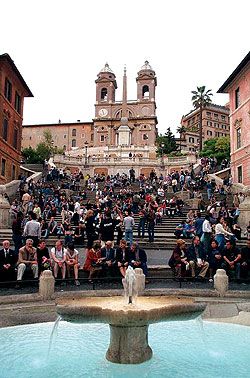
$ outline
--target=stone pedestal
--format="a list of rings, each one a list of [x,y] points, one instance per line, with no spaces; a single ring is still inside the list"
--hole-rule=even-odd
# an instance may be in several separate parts
[[[240,205],[239,207],[240,213],[238,220],[238,222],[243,232],[245,232],[250,220],[250,198],[249,193],[247,193],[247,197],[245,199]]]
[[[8,201],[4,196],[4,193],[6,193],[6,188],[4,185],[0,185],[0,229],[6,229],[11,227],[11,219],[9,209],[10,211],[10,205]]]
[[[148,360],[152,357],[152,350],[148,344],[148,325],[131,327],[116,326],[110,324],[110,343],[109,348],[106,354],[106,358],[110,361],[115,363],[126,364],[136,364],[144,362]]]
[[[43,300],[49,300],[53,298],[54,296],[55,283],[55,279],[53,276],[51,271],[49,270],[44,270],[40,277],[39,284],[39,293]]]
[[[225,270],[221,269],[217,269],[216,273],[214,276],[214,287],[217,291],[219,295],[219,296],[223,297],[228,289],[228,277]]]
[[[145,275],[143,274],[143,270],[140,268],[135,268],[136,284],[136,290],[138,294],[142,293],[145,289]]]

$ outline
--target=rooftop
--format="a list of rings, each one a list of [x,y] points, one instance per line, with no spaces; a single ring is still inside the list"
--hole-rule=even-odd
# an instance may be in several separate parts
[[[18,78],[27,92],[27,97],[33,97],[33,95],[28,86],[23,78],[21,74],[17,68],[14,62],[9,55],[10,54],[5,53],[1,55],[0,56],[0,62],[3,61],[7,61]]]
[[[231,83],[237,76],[248,63],[249,63],[250,59],[250,50],[248,53],[236,68],[224,83],[219,89],[217,92],[218,93],[227,93],[227,88]]]

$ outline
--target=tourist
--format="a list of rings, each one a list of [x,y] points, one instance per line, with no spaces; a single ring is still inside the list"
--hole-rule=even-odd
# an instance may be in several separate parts
[[[225,222],[223,217],[219,218],[218,222],[215,227],[215,239],[218,243],[218,246],[221,252],[224,248],[225,244],[226,241],[225,236],[234,236],[233,233],[230,232],[226,230],[225,226]]]
[[[22,241],[23,239],[22,234],[23,236],[23,215],[21,211],[19,211],[16,216],[16,219],[13,220],[12,227],[12,239],[14,243],[15,247],[15,252],[17,256],[19,252],[19,250],[23,245]]]
[[[106,241],[105,245],[102,249],[101,247],[101,255],[102,267],[105,275],[112,276],[116,275],[115,274],[116,261],[115,256],[115,250],[113,247],[113,242],[111,241]]]
[[[131,215],[131,211],[129,210],[125,212],[126,216],[124,217],[123,224],[125,231],[125,239],[131,246],[133,242],[133,230],[135,223],[134,219]]]
[[[212,240],[210,248],[208,252],[208,257],[207,257],[209,265],[209,281],[211,282],[213,281],[213,277],[216,272],[216,270],[221,268],[222,260],[222,256],[219,250],[218,243],[216,240]]]
[[[104,246],[105,242],[110,241],[113,243],[114,239],[114,234],[116,223],[113,219],[112,219],[110,210],[109,210],[104,213],[104,218],[101,220],[99,230],[102,242]]]
[[[203,229],[202,231],[204,220],[201,216],[201,213],[199,212],[197,212],[197,215],[194,222],[195,233],[200,239],[203,233]]]
[[[206,254],[204,250],[204,248],[198,236],[194,236],[191,246],[187,249],[187,259],[189,263],[192,277],[193,279],[196,275],[196,271],[198,271],[198,276],[196,277],[202,280],[205,278],[207,271],[209,267],[209,263],[206,260]]]
[[[18,255],[16,254],[14,250],[10,249],[10,243],[8,240],[4,240],[2,244],[4,248],[0,250],[0,281],[9,281],[16,280],[16,270],[15,272],[16,264],[18,259]]]
[[[212,232],[212,229],[210,221],[210,216],[208,215],[206,215],[202,227],[202,231],[203,233],[201,239],[202,244],[203,243],[205,252],[207,255],[210,248]]]
[[[68,278],[70,278],[70,274],[72,269],[74,272],[75,285],[80,287],[80,283],[78,279],[78,275],[79,267],[80,265],[78,260],[79,254],[79,252],[74,248],[74,244],[73,243],[69,243],[67,247],[66,254],[66,265],[68,274]]]
[[[126,240],[122,239],[119,246],[116,250],[116,259],[118,268],[122,276],[125,277],[126,273],[126,270],[129,264],[130,260],[130,251],[128,247],[127,248],[127,244]]]
[[[88,248],[87,250],[86,259],[82,269],[89,272],[89,276],[88,278],[90,283],[94,283],[92,279],[96,276],[99,276],[102,270],[101,249],[101,241],[97,240],[93,242],[93,244],[92,248]]]
[[[96,229],[95,219],[93,210],[89,209],[86,214],[85,218],[84,219],[85,230],[86,232],[87,242],[88,248],[92,248],[93,242],[97,238]]]
[[[142,206],[139,211],[139,222],[137,230],[138,232],[138,238],[140,237],[144,238],[145,234],[145,226],[147,218],[147,213],[146,211]]]
[[[29,215],[30,219],[26,224],[24,228],[23,234],[24,238],[28,239],[32,239],[34,243],[34,247],[36,247],[40,238],[41,238],[41,231],[40,224],[37,220],[36,218],[36,214],[32,212],[31,211]]]
[[[228,240],[227,242],[226,240],[226,244],[222,251],[223,260],[222,265],[222,269],[225,269],[229,275],[232,272],[236,273],[235,274],[235,278],[239,280],[240,278],[241,258],[241,254],[238,248],[236,247],[234,242],[230,240]]]
[[[186,275],[186,271],[189,269],[189,265],[187,259],[187,254],[186,256],[187,251],[185,242],[183,239],[179,239],[176,241],[176,245],[170,258],[168,263],[171,268],[173,272],[174,276],[178,278],[183,277]]]
[[[139,247],[137,243],[132,243],[131,247],[130,248],[130,265],[134,268],[140,268],[143,270],[143,274],[144,274],[146,278],[148,274],[147,261],[147,256],[145,250],[144,250],[140,248]]]
[[[49,251],[47,245],[46,247],[46,242],[44,239],[40,239],[38,243],[37,251],[37,255],[38,269],[39,274],[45,270],[50,270],[51,268],[51,263]]]
[[[154,236],[155,220],[155,216],[156,218],[155,212],[153,208],[150,208],[147,214],[148,233],[149,240],[148,238],[149,243],[153,243],[154,241]]]
[[[58,277],[58,273],[59,269],[61,271],[62,279],[64,280],[66,276],[66,267],[65,263],[66,259],[66,254],[67,250],[63,247],[63,243],[62,240],[57,240],[56,243],[55,247],[51,248],[51,258],[53,262],[54,268],[53,266],[54,276],[56,278]]]
[[[18,259],[17,276],[17,282],[18,280],[17,289],[23,277],[24,272],[27,270],[27,271],[31,271],[34,277],[34,278],[38,278],[38,271],[37,254],[36,249],[33,245],[33,240],[31,239],[27,239],[25,245],[26,246],[21,247],[19,251]]]

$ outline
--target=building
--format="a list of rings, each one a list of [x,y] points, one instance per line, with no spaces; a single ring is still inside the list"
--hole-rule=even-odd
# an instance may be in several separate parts
[[[219,89],[218,93],[229,93],[230,113],[230,129],[231,151],[231,172],[235,183],[237,182],[245,185],[250,186],[250,51]]]
[[[203,142],[209,139],[224,136],[230,136],[229,114],[229,110],[228,106],[222,106],[214,104],[210,104],[205,108],[203,109],[202,116],[202,120]],[[190,151],[194,152],[198,150],[199,142],[199,133],[200,111],[199,109],[194,109],[187,114],[182,117],[181,122],[181,127],[186,130],[181,134],[181,138],[183,141],[182,151]]]
[[[23,120],[23,115],[24,97],[34,97],[10,56],[7,54],[2,54],[0,57],[0,123],[1,127],[0,138],[0,184],[4,184],[18,178],[20,170],[21,154],[22,122]]]
[[[82,148],[87,142],[90,147],[93,146],[94,138],[94,127],[93,122],[80,122],[80,121],[73,123],[63,123],[60,121],[56,124],[47,124],[27,125],[23,125],[23,133],[22,148],[26,148],[30,147],[34,148],[40,143],[44,141],[44,132],[49,131],[51,132],[53,138],[54,146],[57,147],[62,148],[66,151],[73,150],[78,147]]]
[[[23,140],[22,144],[23,148],[31,146],[34,148],[43,140],[43,134],[45,130],[51,130],[55,145],[68,151],[72,150],[72,153],[85,153],[85,146],[96,148],[92,152],[89,148],[89,154],[106,153],[107,147],[110,153],[116,154],[111,148],[123,147],[123,152],[128,155],[130,151],[136,152],[136,147],[143,148],[149,146],[154,148],[157,134],[157,124],[155,94],[155,89],[157,82],[155,73],[147,61],[146,61],[139,71],[136,79],[137,85],[137,99],[127,101],[127,78],[126,69],[124,69],[123,86],[123,97],[122,101],[117,101],[116,96],[117,84],[115,75],[107,63],[99,72],[95,81],[96,85],[95,118],[90,122],[63,123],[51,124],[29,125],[23,125]],[[126,124],[121,125],[122,117]]]

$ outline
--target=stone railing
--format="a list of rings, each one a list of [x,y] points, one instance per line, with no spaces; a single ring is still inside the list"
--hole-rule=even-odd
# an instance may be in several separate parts
[[[152,165],[183,165],[195,163],[196,159],[194,155],[190,155],[178,157],[170,157],[166,156],[162,157],[154,158],[138,156],[132,157],[124,156],[94,157],[89,155],[87,159],[83,156],[74,156],[54,155],[54,164],[66,164],[68,163],[78,165],[83,165],[89,164],[87,165],[106,164],[114,164],[118,162],[121,163],[130,163],[142,165],[150,163]]]

